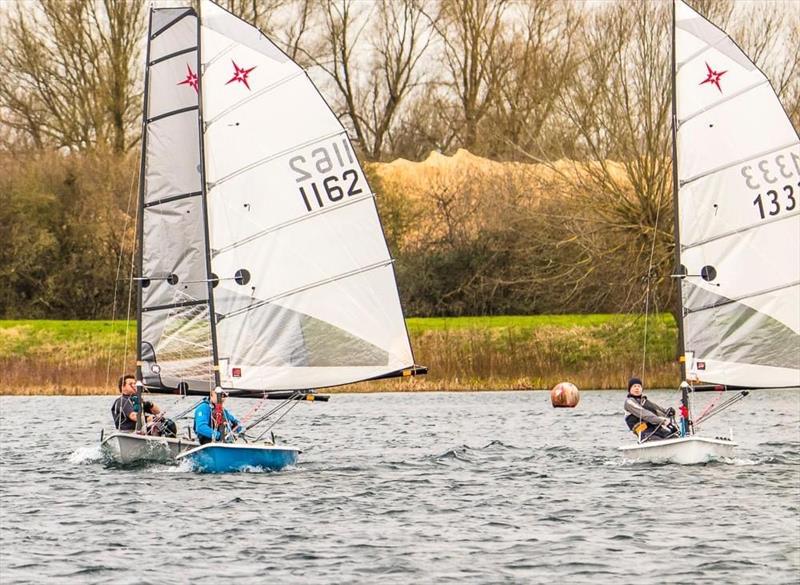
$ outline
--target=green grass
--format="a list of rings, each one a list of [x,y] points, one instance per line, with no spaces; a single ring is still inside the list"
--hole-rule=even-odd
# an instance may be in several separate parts
[[[122,321],[68,321],[46,320],[0,320],[0,358],[29,357],[53,357],[72,358],[77,360],[96,357],[98,352],[123,350],[125,343],[126,322]],[[127,324],[129,344],[135,343],[136,323]]]
[[[347,389],[436,390],[502,388],[548,388],[561,380],[569,380],[585,388],[620,388],[631,374],[642,374],[645,319],[641,315],[597,314],[437,318],[410,318],[407,323],[417,362],[429,367],[429,375],[411,382],[383,381],[354,386]],[[80,393],[83,387],[106,392],[120,373],[132,370],[135,358],[135,323],[103,321],[0,321],[0,392],[11,392],[21,388],[27,393]],[[677,383],[678,368],[675,362],[677,330],[671,314],[659,314],[648,319],[647,359],[644,368],[651,386],[671,386]]]
[[[643,318],[641,316],[620,314],[593,314],[585,315],[565,314],[562,315],[504,316],[474,317],[412,318],[406,320],[408,328],[411,333],[418,333],[435,330],[492,329],[533,329],[546,326],[563,327],[590,327],[608,324],[617,324]],[[671,315],[663,314],[653,317],[663,322],[674,323]]]

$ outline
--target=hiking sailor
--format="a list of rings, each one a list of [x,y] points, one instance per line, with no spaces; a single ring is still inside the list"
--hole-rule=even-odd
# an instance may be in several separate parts
[[[209,397],[204,399],[196,408],[194,414],[194,429],[201,444],[205,444],[214,441],[231,441],[239,434],[243,432],[243,428],[240,422],[222,405],[229,394],[219,387],[211,390]]]
[[[118,381],[118,388],[121,394],[112,405],[111,411],[115,426],[121,431],[131,432],[136,430],[139,407],[139,396],[137,395],[136,380],[134,376],[129,373],[120,377]],[[146,430],[146,434],[157,435],[175,436],[176,426],[174,422],[162,417],[162,411],[159,406],[150,401],[143,401],[143,422]]]
[[[677,436],[677,429],[672,425],[671,419],[676,414],[673,408],[664,409],[650,400],[643,393],[643,387],[641,379],[634,377],[628,381],[628,392],[625,402],[624,409],[627,414],[625,420],[628,426],[637,436],[640,442]]]

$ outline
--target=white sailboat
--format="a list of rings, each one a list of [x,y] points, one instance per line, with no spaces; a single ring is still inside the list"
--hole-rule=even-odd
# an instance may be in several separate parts
[[[139,218],[139,300],[137,377],[150,392],[207,395],[212,388],[223,388],[233,397],[285,397],[288,401],[313,397],[306,389],[335,386],[373,379],[424,373],[426,368],[415,365],[397,289],[393,265],[378,216],[375,200],[346,131],[305,72],[257,29],[209,0],[201,0],[199,7],[151,8],[147,47]],[[227,471],[260,461],[259,466],[278,468],[297,460],[298,449],[263,444],[232,444],[213,442],[180,455],[208,471]]]
[[[673,170],[676,254],[681,295],[680,339],[682,351],[682,378],[690,383],[683,386],[684,423],[682,437],[620,448],[627,458],[650,461],[667,460],[693,464],[714,457],[731,457],[735,443],[730,439],[710,439],[694,434],[702,420],[692,420],[691,387],[703,383],[733,388],[767,388],[800,386],[800,139],[767,78],[725,32],[693,10],[683,0],[675,0],[673,18]]]

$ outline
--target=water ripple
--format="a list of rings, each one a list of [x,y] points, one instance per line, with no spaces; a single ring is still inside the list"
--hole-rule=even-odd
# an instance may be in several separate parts
[[[0,425],[5,432],[18,420],[29,420],[30,436],[4,434],[0,460],[0,563],[3,585],[35,583],[203,583],[224,566],[227,579],[237,582],[320,583],[601,583],[797,583],[800,566],[800,407],[797,392],[765,392],[749,404],[748,420],[770,420],[769,426],[736,426],[739,448],[734,458],[696,466],[626,463],[616,447],[630,438],[622,420],[619,393],[585,393],[577,411],[556,411],[548,406],[546,393],[335,395],[329,403],[303,405],[281,428],[281,438],[303,450],[299,465],[279,473],[195,474],[187,464],[120,466],[104,462],[98,444],[99,430],[108,414],[109,397],[0,397]],[[709,433],[726,434],[731,422],[710,420]],[[244,413],[251,404],[233,399],[233,412]],[[60,424],[64,419],[85,420],[87,427]],[[673,394],[653,395],[656,401],[667,403]],[[173,413],[183,406],[166,405]]]

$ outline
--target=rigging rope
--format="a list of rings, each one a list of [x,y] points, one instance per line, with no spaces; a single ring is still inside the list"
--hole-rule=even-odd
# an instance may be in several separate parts
[[[653,228],[653,234],[647,272],[647,283],[645,295],[645,310],[644,321],[643,344],[642,360],[641,377],[644,379],[646,375],[646,360],[647,346],[648,324],[649,312],[650,294],[653,264],[653,260],[658,230],[661,205],[660,196],[656,209],[656,213],[655,222]]]
[[[136,169],[131,175],[131,184],[129,190],[129,195],[125,215],[125,220],[123,228],[123,236],[118,256],[112,305],[112,313],[111,320],[113,333],[116,316],[117,300],[117,296],[120,280],[120,275],[122,268],[122,262],[125,246],[125,236],[127,235],[130,216],[131,203],[133,198],[134,190],[134,185],[138,182],[139,172],[138,164]],[[112,362],[112,348],[113,338],[109,338],[107,350],[108,359],[107,362],[106,385],[110,385],[110,381]],[[121,370],[124,372],[127,355],[127,323],[126,323],[125,346]],[[130,293],[129,296],[128,309],[128,319],[130,308]],[[135,251],[136,246],[134,244],[132,255]],[[132,286],[129,283],[129,293]],[[138,205],[136,214],[138,219]],[[127,282],[132,283],[132,279]]]

